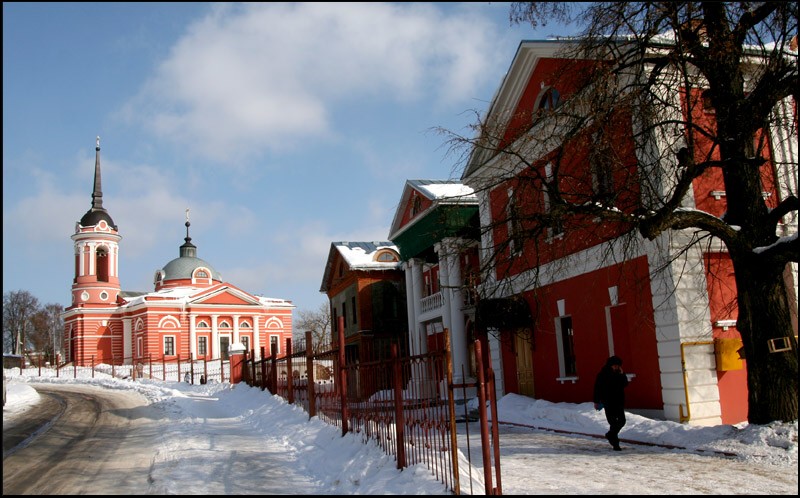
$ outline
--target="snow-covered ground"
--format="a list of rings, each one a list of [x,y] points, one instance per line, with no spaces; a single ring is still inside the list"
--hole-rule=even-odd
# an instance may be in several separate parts
[[[649,419],[628,412],[628,423],[621,433],[623,452],[613,452],[601,435],[608,429],[603,413],[594,410],[591,403],[555,403],[509,394],[499,401],[500,437],[503,494],[797,494],[797,421],[759,426],[752,425],[700,427]],[[164,493],[207,494],[210,486],[196,474],[220,456],[196,443],[212,437],[213,421],[226,420],[226,432],[236,425],[247,439],[278,446],[310,479],[332,494],[450,494],[425,466],[419,465],[398,472],[393,458],[373,444],[363,444],[360,437],[350,434],[342,438],[340,429],[308,416],[302,409],[247,385],[218,384],[194,385],[177,382],[119,380],[98,372],[94,378],[72,379],[20,375],[17,368],[6,370],[8,401],[4,408],[4,427],[8,419],[22,414],[40,398],[30,383],[77,383],[134,391],[163,406],[167,425],[180,428],[163,434],[161,459],[167,454],[191,457],[191,467],[173,461],[160,477],[169,483],[159,490]],[[472,486],[462,477],[462,493],[483,494],[478,427],[471,424]],[[251,483],[238,477],[242,489],[258,490],[263,477],[254,473]],[[459,424],[459,448],[466,443],[465,424]]]

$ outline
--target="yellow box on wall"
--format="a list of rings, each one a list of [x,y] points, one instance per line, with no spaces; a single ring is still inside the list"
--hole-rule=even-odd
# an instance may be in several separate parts
[[[739,370],[743,368],[742,357],[739,350],[744,346],[742,340],[737,338],[717,338],[714,340],[716,363],[716,367],[718,371],[724,371]]]

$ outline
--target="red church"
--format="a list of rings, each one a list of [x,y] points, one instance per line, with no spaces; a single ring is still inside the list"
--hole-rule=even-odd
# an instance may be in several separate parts
[[[74,277],[72,283],[72,303],[63,311],[65,352],[67,361],[80,365],[102,364],[132,364],[145,360],[180,360],[227,359],[229,345],[239,344],[259,355],[263,346],[269,355],[272,344],[277,344],[279,355],[292,334],[292,311],[295,307],[290,301],[253,295],[223,280],[220,274],[207,262],[197,257],[197,250],[189,235],[190,222],[187,209],[185,242],[180,246],[178,256],[156,271],[154,277],[154,290],[150,292],[122,291],[119,276],[119,255],[121,236],[109,212],[104,208],[101,184],[100,149],[98,136],[91,207],[76,224],[72,239],[74,243]]]

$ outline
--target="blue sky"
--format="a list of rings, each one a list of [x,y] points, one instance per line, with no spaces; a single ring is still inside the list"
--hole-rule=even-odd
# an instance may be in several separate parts
[[[226,281],[256,295],[292,300],[299,310],[314,310],[327,299],[319,290],[331,241],[385,241],[406,179],[458,179],[462,165],[447,153],[443,137],[429,131],[436,126],[463,133],[492,98],[522,39],[542,39],[556,33],[554,24],[536,29],[508,24],[509,3],[331,4],[87,3],[3,3],[3,293],[27,289],[43,303],[69,305],[73,266],[73,226],[91,206],[95,137],[100,135],[104,205],[120,230],[120,277],[123,291],[153,291],[153,273],[175,258],[185,235],[185,209],[190,208],[191,236],[200,257],[212,265]]]

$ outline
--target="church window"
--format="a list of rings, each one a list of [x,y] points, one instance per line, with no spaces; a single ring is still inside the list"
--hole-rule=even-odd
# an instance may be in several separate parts
[[[208,273],[204,270],[198,270],[195,275],[197,279],[198,278],[208,278]]]
[[[100,294],[100,299],[104,301],[106,301],[107,300],[109,296],[107,292],[106,291],[102,291]]]
[[[175,356],[175,336],[164,336],[164,356]]]
[[[243,328],[250,328],[251,326],[249,322],[242,322],[240,326]]]
[[[96,254],[96,262],[97,280],[103,282],[108,282],[109,278],[109,260],[107,250],[102,247],[97,249]]]
[[[243,345],[245,349],[245,351],[249,351],[250,350],[249,341],[249,337],[247,336],[241,336],[240,338]]]
[[[280,347],[279,338],[280,337],[272,335],[274,336],[270,336],[270,340],[271,352],[274,350],[277,353],[281,352],[280,351]]]
[[[198,354],[204,356],[207,354],[207,337],[203,336],[199,337],[198,338]]]
[[[201,320],[197,325],[198,328],[208,328],[209,326],[207,322],[203,320]]]
[[[226,321],[222,321],[219,326],[219,328],[231,328],[231,327],[230,323]]]

